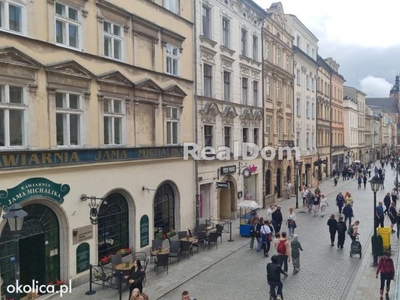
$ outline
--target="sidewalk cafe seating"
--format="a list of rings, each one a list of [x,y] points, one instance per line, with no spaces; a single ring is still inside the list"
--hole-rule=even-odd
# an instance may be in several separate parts
[[[207,225],[205,224],[199,224],[196,230],[197,233],[201,232],[206,231]]]
[[[158,239],[154,239],[156,240],[152,240],[151,254],[151,259],[152,257],[154,262],[154,257],[157,256],[152,253],[157,250],[161,247],[162,247],[162,240]]]
[[[216,227],[216,232],[219,238],[220,237],[221,239],[221,244],[222,242],[222,238],[223,226],[221,224],[217,224]]]
[[[183,238],[186,238],[188,234],[187,231],[179,231],[178,234],[178,238],[179,240]]]
[[[158,275],[158,271],[159,267],[164,267],[164,271],[166,269],[168,275],[169,254],[157,254],[157,261],[155,263],[155,270],[157,271],[157,275]]]
[[[210,234],[208,238],[208,242],[209,250],[211,245],[215,245],[217,249],[218,245],[218,237],[219,237],[217,232],[210,232]]]
[[[178,241],[170,241],[170,249],[169,258],[176,258],[177,260],[177,265],[180,259],[181,251],[181,243],[178,239]]]
[[[196,247],[197,248],[197,252],[199,251],[199,247],[202,247],[203,252],[204,251],[205,245],[207,238],[206,232],[204,231],[197,233],[197,242],[192,244],[192,247]]]
[[[192,248],[191,246],[191,242],[189,241],[182,241],[180,242],[181,244],[181,254],[182,256],[187,255],[189,260],[189,258],[191,253]]]

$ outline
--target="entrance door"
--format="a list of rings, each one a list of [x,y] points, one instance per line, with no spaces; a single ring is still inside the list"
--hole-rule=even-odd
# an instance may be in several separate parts
[[[27,237],[19,240],[20,273],[21,283],[23,285],[31,285],[34,278],[40,286],[46,284],[45,279],[45,274],[46,268],[44,268],[45,264],[45,233]]]
[[[277,197],[280,198],[281,196],[281,170],[279,167],[277,170],[277,181],[276,185],[277,189]]]
[[[220,192],[220,219],[230,219],[231,217],[231,195],[232,195],[231,191],[232,187],[232,183],[230,183],[229,186],[231,188],[227,189],[221,189]]]

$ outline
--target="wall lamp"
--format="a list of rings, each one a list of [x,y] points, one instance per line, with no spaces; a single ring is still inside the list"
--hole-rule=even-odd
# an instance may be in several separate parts
[[[80,201],[85,201],[89,200],[88,203],[88,205],[90,209],[90,220],[91,224],[95,225],[98,224],[98,216],[99,208],[101,204],[107,204],[106,198],[99,198],[95,196],[87,196],[86,194],[82,194],[80,198],[82,200]]]
[[[151,192],[149,191],[154,191],[155,193],[156,189],[152,189],[145,186],[142,186],[142,191],[148,191],[149,194]]]

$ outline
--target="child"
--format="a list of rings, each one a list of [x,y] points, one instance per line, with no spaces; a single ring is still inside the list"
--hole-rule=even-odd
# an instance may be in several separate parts
[[[293,274],[295,274],[299,271],[300,267],[300,252],[299,250],[303,251],[302,247],[299,241],[298,240],[298,235],[296,234],[293,235],[293,239],[291,242],[291,253],[293,265]]]
[[[326,207],[329,206],[327,200],[323,194],[321,197],[321,204],[320,202],[321,208],[321,217],[324,217],[325,213]]]

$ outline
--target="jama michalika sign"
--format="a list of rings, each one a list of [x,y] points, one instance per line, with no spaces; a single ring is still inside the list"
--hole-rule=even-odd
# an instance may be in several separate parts
[[[94,163],[101,163],[117,161],[125,161],[146,159],[169,158],[176,158],[183,157],[183,146],[172,146],[170,147],[155,147],[133,148],[94,149],[65,150],[37,151],[25,151],[1,152],[0,157],[0,169],[29,168],[46,167],[53,166]]]

